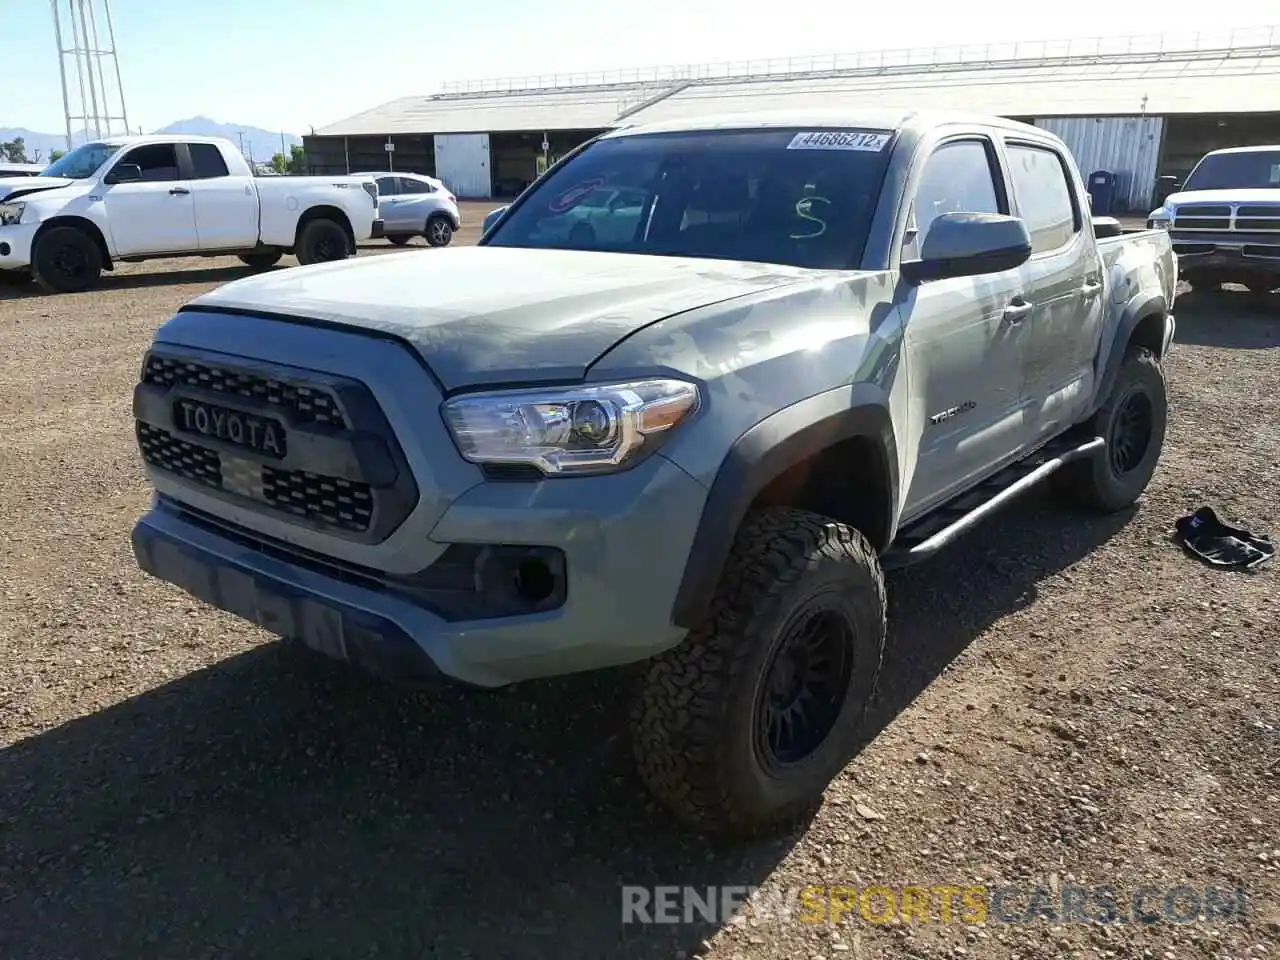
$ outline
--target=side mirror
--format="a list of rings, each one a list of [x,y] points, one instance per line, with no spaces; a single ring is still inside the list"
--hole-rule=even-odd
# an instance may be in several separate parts
[[[482,235],[487,233],[491,228],[501,217],[504,212],[508,209],[510,205],[504,205],[492,211],[485,216],[482,225]]]
[[[105,178],[106,183],[110,184],[141,181],[143,174],[139,164],[127,162],[123,162],[116,165]]]
[[[1017,218],[998,214],[953,212],[940,215],[932,221],[923,245],[920,259],[902,262],[900,271],[907,282],[915,284],[931,280],[996,273],[1016,268],[1028,260],[1032,250],[1030,236],[1023,221]]]

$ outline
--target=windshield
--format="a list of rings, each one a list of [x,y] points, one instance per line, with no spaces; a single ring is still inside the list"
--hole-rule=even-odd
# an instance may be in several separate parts
[[[1195,167],[1181,188],[1185,191],[1196,190],[1262,188],[1280,189],[1280,150],[1274,151],[1255,151],[1207,155]]]
[[[72,179],[86,179],[94,175],[109,158],[120,148],[116,145],[95,142],[82,145],[65,154],[44,170],[41,175],[47,177],[56,177]]]
[[[741,131],[704,131],[624,136],[599,140],[539,181],[533,192],[509,213],[485,240],[485,245],[600,251],[766,262],[821,269],[847,269],[858,265],[886,167],[891,134],[886,131],[771,129]]]

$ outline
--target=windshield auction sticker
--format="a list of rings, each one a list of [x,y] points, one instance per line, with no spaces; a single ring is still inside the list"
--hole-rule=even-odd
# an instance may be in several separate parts
[[[877,132],[829,131],[797,133],[787,146],[787,150],[846,150],[876,152],[883,150],[890,138],[889,133]]]

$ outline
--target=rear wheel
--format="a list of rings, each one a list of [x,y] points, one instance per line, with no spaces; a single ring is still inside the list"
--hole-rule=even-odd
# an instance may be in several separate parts
[[[1100,512],[1117,512],[1136,502],[1148,485],[1161,454],[1167,423],[1167,399],[1163,372],[1155,354],[1143,347],[1129,347],[1110,397],[1093,420],[1097,433],[1106,439],[1106,446],[1095,456],[1070,464],[1055,475],[1055,487],[1069,499]]]
[[[282,251],[271,251],[269,252],[262,252],[240,255],[239,259],[248,266],[255,269],[267,269],[273,266],[279,262],[283,255]]]
[[[442,215],[431,216],[426,225],[425,234],[428,244],[434,247],[442,247],[450,244],[453,234],[453,227],[448,218]]]
[[[45,290],[55,293],[81,292],[92,288],[99,281],[103,267],[103,256],[95,240],[82,230],[75,227],[58,226],[41,233],[36,241],[32,256],[32,273],[37,283]]]
[[[706,622],[691,632],[679,646],[652,661],[641,680],[632,707],[632,737],[639,773],[651,793],[681,821],[710,833],[747,834],[792,822],[813,807],[860,746],[863,722],[879,674],[886,634],[886,601],[882,574],[872,546],[855,529],[809,512],[782,507],[753,513],[742,524]]]
[[[300,229],[295,252],[299,263],[304,265],[342,260],[348,258],[351,253],[351,244],[347,234],[342,225],[331,219],[319,217],[306,222]]]

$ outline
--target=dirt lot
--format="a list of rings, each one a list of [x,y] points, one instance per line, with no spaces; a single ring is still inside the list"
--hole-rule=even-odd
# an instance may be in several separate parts
[[[235,261],[171,261],[124,267],[98,293],[57,298],[0,292],[0,322],[0,519],[5,531],[0,634],[0,957],[19,958],[341,958],[590,957],[835,958],[1280,957],[1280,560],[1255,575],[1215,573],[1196,564],[1168,542],[1173,519],[1205,502],[1257,530],[1280,534],[1280,299],[1189,295],[1179,302],[1179,342],[1168,362],[1173,414],[1166,455],[1152,488],[1132,516],[1090,521],[1036,497],[999,518],[934,563],[890,580],[893,630],[874,740],[833,787],[809,827],[779,840],[724,849],[676,832],[639,792],[622,737],[623,674],[582,677],[489,694],[393,691],[278,643],[135,572],[127,532],[149,500],[132,439],[129,396],[148,336],[183,300],[242,274]],[[1245,922],[1090,925],[1050,921],[959,923],[872,923],[856,908],[838,925],[774,919],[759,910],[734,923],[622,924],[620,885],[760,885],[779,891],[811,884],[1018,887],[1003,912],[1022,912],[1030,887],[1114,886],[1124,914],[1135,887],[1160,888],[1145,904],[1159,910],[1168,886],[1248,890]],[[487,204],[467,211],[473,231]]]

